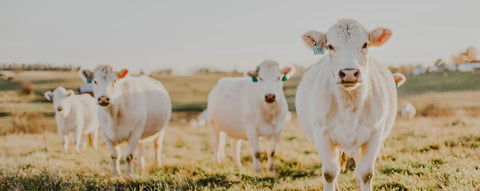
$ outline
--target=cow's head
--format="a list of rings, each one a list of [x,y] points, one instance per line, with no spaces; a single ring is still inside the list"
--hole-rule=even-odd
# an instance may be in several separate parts
[[[68,115],[70,111],[70,107],[71,107],[66,100],[75,93],[71,90],[67,90],[63,87],[59,87],[52,91],[48,91],[44,93],[45,98],[49,101],[53,101],[54,107],[56,112],[62,116],[64,117]]]
[[[92,71],[85,69],[80,71],[81,77],[88,83],[93,83],[93,91],[94,95],[97,100],[98,105],[103,106],[108,106],[112,104],[116,98],[120,96],[121,92],[116,86],[117,81],[122,79],[128,75],[128,69],[123,69],[119,71],[115,71],[112,66],[106,65],[99,65]]]
[[[366,78],[369,65],[368,52],[369,47],[377,47],[382,45],[388,41],[392,34],[390,29],[383,27],[376,28],[371,31],[367,31],[362,24],[350,19],[341,19],[325,33],[323,33],[316,31],[308,31],[303,36],[303,40],[310,49],[318,45],[328,50],[328,54],[330,61],[333,76],[338,84],[347,90],[352,90],[358,87]]]
[[[278,62],[274,61],[264,61],[258,66],[255,71],[250,71],[246,74],[251,77],[253,83],[261,87],[262,91],[260,95],[262,100],[263,98],[267,103],[271,103],[275,102],[277,96],[283,96],[283,83],[281,82],[288,80],[295,72],[292,67],[287,67],[283,69],[280,69]]]

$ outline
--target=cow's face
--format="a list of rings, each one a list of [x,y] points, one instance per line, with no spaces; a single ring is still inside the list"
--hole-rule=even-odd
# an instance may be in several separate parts
[[[315,31],[309,31],[303,35],[303,39],[307,46],[312,48],[318,45],[328,50],[328,54],[331,66],[330,68],[336,83],[347,90],[351,90],[355,89],[362,84],[368,74],[367,69],[369,64],[368,49],[373,46],[381,46],[391,37],[392,33],[390,29],[383,27],[379,27],[371,31],[367,31],[361,24],[353,20],[347,19],[343,19],[328,30],[327,34]]]
[[[101,65],[96,67],[93,71],[87,69],[80,72],[80,76],[88,82],[93,84],[93,92],[99,106],[105,106],[103,107],[113,104],[115,99],[120,96],[121,92],[120,92],[119,88],[116,88],[117,81],[125,77],[128,73],[128,69],[123,69],[117,72],[111,66],[107,65]]]
[[[62,87],[58,87],[52,92],[53,91],[48,91],[44,94],[47,100],[52,101],[53,101],[54,106],[56,113],[57,113],[64,117],[68,115],[70,111],[70,105],[66,100],[75,93],[71,90],[66,90],[66,89]]]
[[[275,61],[265,61],[259,65],[255,71],[250,71],[246,74],[252,78],[252,82],[261,87],[262,91],[259,95],[261,99],[264,99],[266,103],[272,103],[276,101],[277,96],[283,96],[283,84],[282,82],[287,80],[295,73],[291,67],[287,67],[283,69],[279,69],[279,64]]]

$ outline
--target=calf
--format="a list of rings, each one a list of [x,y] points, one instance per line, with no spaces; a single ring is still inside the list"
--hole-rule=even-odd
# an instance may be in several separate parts
[[[303,39],[307,46],[315,50],[322,49],[328,50],[328,54],[310,68],[303,77],[297,89],[296,100],[297,117],[307,135],[314,140],[319,155],[322,162],[322,171],[325,179],[324,190],[334,190],[337,178],[340,171],[340,163],[339,159],[342,150],[349,156],[354,156],[356,167],[355,171],[357,184],[362,190],[372,190],[372,183],[374,172],[374,164],[384,139],[388,136],[395,120],[397,108],[397,96],[396,83],[392,74],[386,66],[375,60],[368,55],[369,48],[381,46],[388,41],[392,34],[390,29],[383,27],[379,27],[371,31],[366,30],[360,23],[349,19],[342,19],[325,33],[310,31],[304,34]]]
[[[273,158],[277,142],[285,122],[285,117],[288,111],[287,103],[282,88],[283,84],[282,81],[286,81],[295,72],[289,67],[280,70],[278,62],[272,61],[265,61],[254,71],[247,72],[249,77],[231,78],[222,78],[211,91],[208,97],[208,102],[207,111],[212,132],[214,156],[214,161],[219,163],[223,155],[223,150],[225,143],[225,137],[223,133],[231,137],[232,157],[237,166],[241,167],[240,154],[241,140],[248,140],[251,145],[251,152],[253,163],[253,168],[258,173],[261,169],[259,159],[260,159],[261,151],[258,141],[259,136],[263,136],[270,141],[270,145],[267,150],[268,154],[267,171],[274,172]]]
[[[89,95],[74,95],[73,90],[67,90],[63,87],[59,87],[54,90],[45,92],[46,100],[53,101],[55,112],[56,112],[55,116],[58,132],[62,140],[63,146],[63,153],[67,153],[70,132],[74,132],[75,152],[78,152],[80,147],[81,142],[85,142],[88,137],[90,145],[96,150],[97,149],[98,131],[99,124],[98,123],[98,119],[96,114],[97,110],[95,99]]]
[[[117,71],[108,65],[101,65],[96,67],[93,71],[87,69],[80,72],[85,81],[93,83],[93,90],[98,106],[98,114],[103,140],[111,153],[113,173],[118,175],[120,172],[119,160],[120,152],[119,144],[123,142],[128,142],[125,153],[127,165],[126,172],[130,174],[133,170],[132,160],[138,146],[138,163],[141,169],[145,169],[144,158],[144,148],[143,143],[147,141],[154,141],[155,156],[157,165],[161,165],[161,151],[163,139],[166,127],[171,115],[171,105],[170,98],[162,83],[146,76],[134,77],[128,76],[128,70],[124,69]]]

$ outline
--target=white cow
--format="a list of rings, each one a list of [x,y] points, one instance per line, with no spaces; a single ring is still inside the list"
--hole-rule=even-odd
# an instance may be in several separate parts
[[[63,153],[67,153],[69,138],[71,132],[74,132],[75,152],[78,152],[80,147],[81,142],[83,142],[85,147],[87,138],[90,144],[96,151],[97,147],[98,135],[99,122],[96,114],[97,110],[95,99],[89,95],[84,94],[82,95],[74,95],[73,90],[67,90],[61,86],[52,91],[48,91],[43,94],[47,100],[52,101],[53,99],[54,108],[56,112],[55,116],[58,132],[62,140],[63,146]]]
[[[111,153],[113,172],[115,175],[120,173],[119,159],[120,153],[119,144],[126,141],[128,144],[125,151],[125,155],[127,164],[126,172],[130,174],[133,170],[132,160],[138,145],[138,164],[142,171],[145,167],[144,160],[144,142],[153,140],[157,165],[161,165],[161,152],[164,134],[166,127],[171,115],[172,108],[169,96],[162,83],[146,76],[136,77],[132,77],[128,76],[128,70],[124,69],[117,71],[108,65],[101,65],[96,67],[93,71],[87,69],[80,72],[85,81],[93,83],[93,91],[98,104],[98,113],[103,140]]]
[[[192,119],[190,120],[190,124],[191,128],[203,127],[203,126],[207,125],[208,121],[208,116],[207,109],[205,109],[198,115],[196,119]]]
[[[395,81],[387,67],[373,59],[368,54],[369,47],[377,47],[383,45],[392,36],[392,31],[384,27],[378,27],[371,31],[366,30],[360,23],[349,19],[341,19],[325,33],[310,31],[304,34],[303,41],[311,48],[318,46],[328,49],[328,54],[311,67],[305,74],[297,88],[296,105],[297,117],[307,135],[314,140],[322,163],[322,171],[325,179],[324,190],[334,190],[340,167],[339,155],[343,151],[349,156],[355,156],[357,185],[363,190],[372,190],[372,183],[374,171],[374,164],[384,139],[388,136],[395,120],[397,107],[397,97]]]
[[[415,117],[416,113],[416,109],[410,102],[406,101],[404,102],[403,103],[401,109],[401,113],[402,117],[410,119]]]
[[[270,172],[274,171],[273,161],[274,151],[285,122],[285,117],[288,111],[287,103],[282,89],[283,85],[282,81],[286,80],[294,74],[294,72],[291,67],[287,67],[282,70],[277,62],[273,61],[265,61],[259,65],[255,71],[247,72],[250,77],[226,78],[220,79],[218,83],[211,91],[208,97],[208,102],[207,111],[212,132],[214,156],[214,161],[219,163],[224,154],[223,150],[225,143],[223,132],[231,137],[232,157],[237,166],[241,168],[240,152],[241,140],[248,140],[251,146],[251,152],[253,163],[253,167],[256,172],[260,172],[261,169],[259,160],[261,155],[261,150],[258,141],[259,136],[263,136],[270,141],[270,145],[267,150],[268,154],[267,170]]]

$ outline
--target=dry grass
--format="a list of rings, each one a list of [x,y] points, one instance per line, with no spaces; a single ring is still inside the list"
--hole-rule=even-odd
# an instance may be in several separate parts
[[[17,74],[7,74],[32,83],[35,90],[33,94],[22,96],[18,93],[19,83],[0,79],[0,135],[0,172],[0,190],[228,190],[318,190],[323,184],[321,173],[321,164],[313,143],[305,137],[299,124],[295,120],[287,124],[281,138],[276,154],[276,175],[255,175],[252,171],[248,142],[243,144],[242,157],[244,168],[239,170],[233,167],[230,157],[222,164],[217,166],[212,163],[212,153],[209,129],[205,127],[193,129],[189,128],[188,121],[199,113],[195,112],[175,112],[165,138],[162,167],[153,167],[152,145],[147,145],[147,171],[128,176],[110,176],[110,154],[100,139],[100,149],[96,151],[89,148],[78,153],[74,153],[72,144],[67,155],[61,153],[60,137],[56,133],[56,128],[53,116],[54,112],[52,105],[44,100],[42,92],[60,85],[73,89],[83,82],[78,78],[70,78],[79,75],[73,72],[21,72]],[[390,137],[385,141],[385,148],[381,158],[377,163],[374,183],[376,190],[480,190],[480,127],[480,103],[477,98],[480,91],[464,91],[479,89],[472,86],[464,87],[462,92],[445,92],[441,93],[421,91],[415,88],[435,87],[434,74],[430,79],[426,76],[413,78],[398,90],[401,96],[399,103],[410,100],[417,108],[417,117],[410,120],[399,118]],[[205,106],[206,96],[217,80],[228,74],[210,74],[181,77],[165,75],[153,76],[162,81],[171,95],[176,110],[200,111]],[[476,74],[469,75],[451,74],[452,80],[441,80],[442,87],[453,87],[457,91],[460,86],[452,82],[479,84]],[[353,167],[339,176],[339,185],[342,190],[354,190]],[[301,74],[285,83],[285,91],[292,109],[295,89]],[[263,161],[263,168],[267,161]]]

